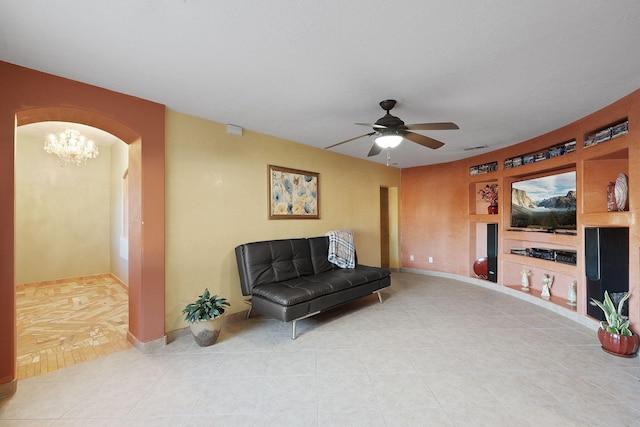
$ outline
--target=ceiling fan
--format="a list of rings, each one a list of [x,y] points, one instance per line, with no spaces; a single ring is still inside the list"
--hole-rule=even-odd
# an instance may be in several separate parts
[[[448,122],[415,124],[405,125],[403,121],[399,118],[390,114],[390,110],[398,103],[394,100],[384,100],[380,102],[381,108],[386,111],[385,115],[372,124],[368,123],[355,123],[358,125],[373,127],[373,131],[332,145],[324,148],[328,149],[367,136],[378,135],[374,144],[368,154],[368,157],[378,155],[384,148],[393,148],[400,144],[403,138],[432,149],[440,148],[444,143],[435,139],[416,133],[410,131],[415,130],[454,130],[460,128],[454,123]]]

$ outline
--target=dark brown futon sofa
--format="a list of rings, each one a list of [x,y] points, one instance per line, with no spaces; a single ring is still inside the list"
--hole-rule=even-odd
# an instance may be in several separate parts
[[[321,237],[286,239],[246,243],[235,248],[237,263],[243,295],[251,297],[251,307],[247,315],[249,317],[253,309],[284,322],[292,321],[292,339],[296,339],[296,322],[353,300],[377,292],[379,303],[383,301],[379,291],[391,284],[390,270],[358,264],[354,269],[340,268],[328,261],[329,237]]]

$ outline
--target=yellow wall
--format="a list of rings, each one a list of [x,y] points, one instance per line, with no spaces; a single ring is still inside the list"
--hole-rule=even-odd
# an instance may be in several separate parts
[[[26,283],[105,273],[110,271],[110,186],[109,182],[110,154],[108,147],[100,147],[100,156],[81,166],[69,165],[61,166],[56,156],[44,152],[42,140],[22,136],[16,143],[15,168],[15,199],[16,221],[15,229],[16,283]]]
[[[365,161],[246,130],[242,136],[226,134],[226,125],[167,110],[166,121],[166,332],[185,327],[181,310],[207,287],[212,292],[228,298],[232,304],[230,312],[247,310],[240,289],[234,250],[237,245],[247,242],[283,238],[319,236],[332,229],[350,228],[354,231],[359,260],[363,264],[380,265],[380,215],[379,194],[381,185],[396,190],[400,184],[400,169]],[[269,164],[320,173],[320,220],[269,220],[267,212],[267,168]],[[398,248],[397,232],[391,236],[391,248]],[[397,249],[391,256],[392,263],[398,264]]]
[[[44,152],[42,140],[19,132],[16,147],[16,283],[27,283],[106,273],[110,272],[126,284],[128,280],[128,261],[120,257],[120,238],[122,234],[122,176],[127,167],[128,149],[125,143],[118,140],[110,146],[99,146],[99,156],[81,165],[61,165],[56,156]]]

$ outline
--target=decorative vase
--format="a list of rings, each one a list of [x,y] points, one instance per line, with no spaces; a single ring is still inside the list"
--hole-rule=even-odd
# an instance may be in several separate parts
[[[635,334],[631,336],[620,335],[611,333],[599,327],[598,332],[598,338],[604,351],[611,354],[623,357],[634,357],[638,351],[640,344],[640,340],[639,336]]]
[[[204,347],[212,345],[217,341],[222,327],[222,317],[218,317],[214,319],[197,321],[198,322],[188,323],[195,341],[198,346]]]
[[[492,202],[488,207],[488,214],[498,214],[498,206],[497,202]]]
[[[479,278],[483,279],[487,279],[488,277],[488,260],[486,257],[482,257],[480,258],[479,258],[474,262],[473,269],[475,273]]]

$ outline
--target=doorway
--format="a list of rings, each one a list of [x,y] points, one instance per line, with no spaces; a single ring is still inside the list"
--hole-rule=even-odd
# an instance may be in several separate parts
[[[164,105],[0,61],[0,73],[3,77],[3,95],[0,102],[0,205],[14,206],[14,151],[16,126],[50,120],[58,120],[82,123],[102,129],[117,136],[129,146],[129,281],[129,323],[128,340],[141,351],[154,348],[166,341],[164,326],[165,286],[165,123],[166,109]],[[17,387],[16,372],[15,287],[14,260],[15,226],[13,209],[1,209],[0,214],[0,274],[0,341],[7,344],[0,347],[0,397],[14,393]]]
[[[389,203],[389,189],[386,187],[380,187],[380,239],[381,261],[381,267],[386,268],[390,268],[390,226]]]
[[[15,262],[17,342],[17,378],[23,379],[98,358],[131,347],[127,340],[128,322],[128,251],[122,247],[122,237],[127,235],[125,226],[126,192],[123,176],[128,167],[128,146],[115,136],[96,128],[68,122],[39,122],[16,127],[14,178],[15,186]],[[67,129],[73,129],[95,142],[98,149],[98,156],[80,165],[62,162],[56,155],[43,152],[43,143],[50,134],[58,135]]]

